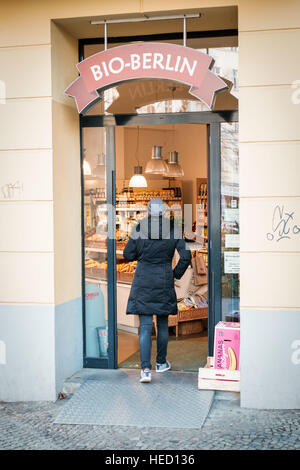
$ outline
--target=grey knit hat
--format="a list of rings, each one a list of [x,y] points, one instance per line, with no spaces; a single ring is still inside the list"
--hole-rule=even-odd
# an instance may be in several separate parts
[[[166,211],[166,204],[159,198],[154,198],[149,202],[148,209],[148,214],[152,216],[157,216],[164,215]]]

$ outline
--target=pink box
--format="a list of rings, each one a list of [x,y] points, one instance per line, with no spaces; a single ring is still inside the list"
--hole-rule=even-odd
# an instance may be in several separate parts
[[[239,370],[240,364],[240,323],[226,322],[220,321],[215,327],[214,350],[214,368],[218,369]]]

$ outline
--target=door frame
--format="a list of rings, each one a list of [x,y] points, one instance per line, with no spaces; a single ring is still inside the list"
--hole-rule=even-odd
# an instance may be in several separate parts
[[[207,171],[208,193],[208,289],[209,296],[208,317],[208,355],[213,356],[214,326],[222,319],[221,248],[221,123],[238,122],[238,110],[224,111],[211,111],[176,113],[130,114],[108,115],[90,115],[86,116],[80,115],[81,163],[83,159],[82,129],[88,127],[106,127],[107,148],[106,165],[107,203],[114,207],[116,202],[115,185],[115,127],[126,126],[170,124],[207,124]],[[107,280],[108,284],[107,290],[108,300],[108,360],[86,357],[85,322],[85,288],[84,213],[84,187],[83,168],[81,164],[82,210],[82,293],[83,323],[84,367],[103,368],[113,369],[118,367],[117,351],[116,273],[115,213],[108,217],[108,230],[112,236],[108,238],[107,252],[108,266]]]

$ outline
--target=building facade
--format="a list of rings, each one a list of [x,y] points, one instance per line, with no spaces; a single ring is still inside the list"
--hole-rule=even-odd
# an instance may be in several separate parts
[[[55,400],[64,380],[83,366],[82,290],[82,255],[80,135],[78,113],[74,103],[63,91],[77,77],[78,39],[103,37],[103,27],[89,24],[92,19],[130,18],[144,14],[165,15],[203,12],[203,30],[238,30],[239,80],[240,299],[241,333],[241,406],[257,408],[300,408],[300,292],[298,287],[300,260],[300,197],[299,173],[300,167],[300,105],[299,92],[300,66],[298,46],[300,39],[300,2],[296,0],[265,2],[254,0],[186,0],[183,10],[181,1],[157,0],[102,1],[70,2],[66,0],[43,2],[27,1],[2,2],[0,37],[0,177],[1,181],[0,210],[1,225],[0,244],[1,281],[0,288],[0,401]],[[145,24],[125,23],[109,26],[109,35],[123,37],[134,35],[174,33],[174,24],[165,20]],[[181,31],[181,23],[175,23],[176,33]]]

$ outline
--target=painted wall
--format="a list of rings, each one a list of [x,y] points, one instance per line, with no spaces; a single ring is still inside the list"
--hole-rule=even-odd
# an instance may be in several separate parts
[[[14,27],[5,39],[1,36],[0,45],[0,78],[6,84],[6,96],[0,107],[0,185],[0,216],[1,220],[0,249],[1,281],[0,286],[0,339],[6,350],[6,359],[0,363],[0,400],[12,401],[21,400],[55,400],[54,329],[54,259],[52,165],[52,117],[51,94],[51,49],[50,40],[42,40],[33,46],[24,39],[18,44]],[[7,7],[7,13],[13,14],[11,9]],[[9,189],[9,185],[15,185],[15,189]]]
[[[298,46],[300,38],[300,3],[292,0],[272,2],[271,15],[268,2],[239,2],[239,73],[240,93],[239,106],[240,128],[240,150],[241,278],[241,330],[242,334],[241,355],[241,404],[246,407],[261,408],[300,408],[300,362],[297,358],[297,343],[300,350],[300,301],[299,288],[300,242],[300,204],[299,166],[300,158],[300,105],[293,104],[291,83],[300,77]],[[288,237],[279,240],[279,233],[285,227]],[[286,215],[293,213],[293,219]]]
[[[78,57],[78,45],[75,39],[52,22],[51,27],[51,66],[52,88],[52,122],[53,206],[54,266],[55,335],[55,383],[56,395],[61,389],[63,380],[81,368],[83,363],[82,305],[81,288],[81,197],[80,166],[80,148],[78,114],[74,103],[65,95],[64,91],[73,78],[76,69],[75,65]]]
[[[0,201],[1,232],[0,237],[0,262],[2,269],[0,296],[0,341],[6,353],[5,360],[0,361],[0,400],[12,401],[23,400],[55,400],[63,379],[82,366],[80,231],[80,168],[79,159],[78,116],[72,103],[64,98],[62,89],[68,85],[74,74],[74,64],[77,59],[77,42],[54,27],[51,47],[50,36],[44,37],[45,30],[39,32],[38,17],[37,24],[24,27],[22,40],[11,23],[11,38],[8,42],[2,39],[0,48],[1,80],[5,83],[6,95],[0,106],[0,182],[1,186]],[[46,30],[50,32],[49,18]]]

